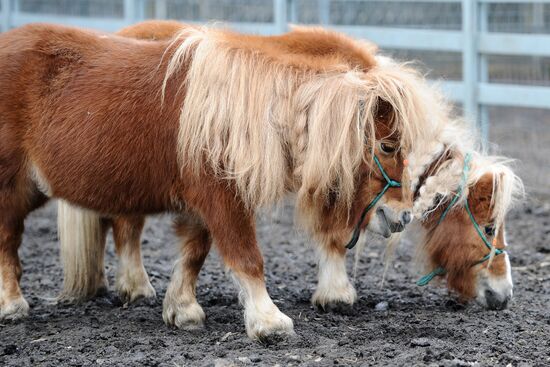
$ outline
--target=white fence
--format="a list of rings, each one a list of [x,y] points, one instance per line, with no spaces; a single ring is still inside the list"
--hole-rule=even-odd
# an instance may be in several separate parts
[[[374,26],[336,25],[331,24],[330,0],[317,0],[317,6],[319,23],[359,38],[367,38],[377,43],[383,48],[415,50],[425,50],[457,52],[462,55],[462,81],[444,81],[441,85],[451,99],[462,104],[466,115],[479,126],[483,137],[487,138],[489,126],[487,106],[502,106],[544,108],[550,108],[550,87],[494,83],[489,82],[488,55],[518,55],[550,57],[550,35],[490,32],[488,25],[488,7],[495,3],[531,4],[550,4],[550,0],[424,0],[421,3],[452,3],[461,5],[462,25],[461,30],[419,29]],[[1,29],[5,30],[32,22],[51,22],[92,28],[108,31],[113,31],[146,18],[149,7],[153,6],[155,17],[160,18],[171,17],[167,10],[168,0],[122,0],[122,11],[118,17],[90,17],[40,13],[21,10],[20,0],[0,0],[1,8]],[[230,27],[246,32],[262,34],[274,34],[286,31],[289,23],[297,23],[299,18],[298,0],[273,0],[273,19],[269,22],[243,22],[229,23]],[[411,0],[386,0],[386,2],[411,3],[416,2]],[[366,7],[381,0],[357,0],[364,2]]]

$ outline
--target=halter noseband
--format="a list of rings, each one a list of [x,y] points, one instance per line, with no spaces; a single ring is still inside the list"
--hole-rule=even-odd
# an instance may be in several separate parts
[[[472,265],[473,266],[480,264],[490,259],[492,253],[494,252],[495,256],[504,253],[505,251],[494,247],[484,234],[472,213],[469,206],[467,198],[464,206],[477,233],[482,240],[485,246],[491,251],[486,255],[483,258]],[[464,164],[461,183],[455,195],[439,219],[436,227],[443,221],[450,210],[460,197],[463,191],[467,181],[467,177],[470,169],[471,153],[467,153],[464,159]],[[431,272],[420,278],[416,283],[419,286],[425,286],[434,278],[440,275],[444,275],[447,271],[442,267],[437,267]]]
[[[379,160],[375,154],[374,157],[374,161],[378,167],[382,175],[386,181],[386,185],[378,194],[368,205],[363,211],[361,215],[360,219],[355,228],[351,239],[346,246],[347,249],[352,249],[357,243],[359,239],[361,231],[361,227],[367,214],[369,210],[373,208],[386,192],[390,188],[396,188],[401,187],[401,183],[391,179],[389,177],[383,168]]]

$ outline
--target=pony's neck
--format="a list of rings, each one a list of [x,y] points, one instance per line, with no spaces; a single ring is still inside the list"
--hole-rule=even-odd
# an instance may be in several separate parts
[[[247,35],[225,31],[220,32],[224,43],[231,48],[263,54],[267,58],[283,65],[315,72],[358,70],[366,72],[376,65],[375,55],[376,47],[371,44],[354,40],[344,35],[319,28],[299,28],[282,35],[272,36]]]

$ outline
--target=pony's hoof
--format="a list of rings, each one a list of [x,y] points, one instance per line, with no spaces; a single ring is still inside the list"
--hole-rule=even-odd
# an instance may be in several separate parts
[[[148,281],[147,283],[140,286],[136,288],[129,289],[122,287],[117,287],[117,293],[119,297],[123,303],[132,303],[140,299],[152,299],[156,298],[156,292],[152,286]]]
[[[22,297],[12,301],[6,302],[2,305],[0,312],[0,320],[16,320],[24,318],[28,316],[29,312],[29,306],[26,300]]]
[[[256,312],[247,312],[245,316],[247,333],[250,338],[256,340],[263,342],[267,342],[281,337],[294,336],[295,334],[293,327],[293,321],[275,307],[275,309],[268,313],[264,314],[259,314]]]
[[[156,297],[156,292],[150,283],[149,279],[145,276],[146,277],[139,280],[126,279],[128,278],[120,276],[116,281],[116,290],[119,297],[123,303],[131,303],[137,300],[142,298],[149,299]]]
[[[172,326],[185,330],[195,330],[203,327],[205,319],[205,314],[201,306],[195,302],[196,303],[184,304],[169,304],[165,303],[163,309],[163,319],[166,324]]]
[[[357,296],[355,288],[349,283],[346,286],[342,287],[323,289],[325,288],[318,288],[315,292],[311,300],[313,305],[325,311],[331,311],[333,310],[337,312],[340,310],[350,309],[356,300]]]

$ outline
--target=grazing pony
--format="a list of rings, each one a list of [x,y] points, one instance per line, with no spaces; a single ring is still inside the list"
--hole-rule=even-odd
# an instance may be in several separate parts
[[[255,236],[255,210],[280,202],[289,193],[295,193],[297,215],[303,225],[327,247],[340,249],[355,228],[368,227],[382,233],[402,229],[409,216],[410,190],[391,189],[378,201],[390,178],[403,180],[404,166],[402,160],[432,127],[429,103],[417,95],[418,79],[415,73],[399,68],[378,66],[367,45],[341,35],[316,29],[297,31],[297,36],[259,37],[205,28],[187,28],[168,41],[145,41],[60,26],[33,24],[0,34],[0,85],[10,87],[0,89],[0,317],[13,319],[27,315],[29,307],[20,290],[21,267],[18,254],[25,216],[53,196],[104,216],[141,216],[168,211],[177,214],[176,228],[183,237],[180,260],[177,264],[164,303],[163,317],[167,323],[182,327],[203,323],[204,313],[195,298],[195,280],[213,241],[240,288],[247,332],[253,339],[279,332],[292,332],[292,321],[277,308],[268,295],[264,282],[263,261]],[[81,236],[103,235],[83,230]],[[374,202],[374,206],[363,219],[363,212]],[[134,237],[122,229],[124,239]]]
[[[456,291],[463,302],[474,298],[483,306],[490,309],[501,309],[506,307],[512,296],[513,286],[509,259],[504,249],[507,245],[505,238],[505,217],[516,200],[524,194],[523,184],[509,166],[510,160],[480,152],[480,145],[469,124],[462,121],[450,118],[451,112],[445,101],[440,100],[444,128],[430,131],[424,138],[428,143],[415,148],[407,158],[409,162],[408,175],[412,177],[410,190],[414,193],[413,216],[420,221],[420,226],[414,226],[410,229],[421,233],[416,237],[429,272],[416,283],[423,287],[437,276],[445,276],[449,290]],[[376,56],[379,65],[391,65],[396,63],[387,57]]]
[[[523,195],[523,186],[520,180],[508,166],[509,159],[479,153],[472,148],[451,143],[439,154],[425,156],[424,162],[417,161],[418,167],[424,165],[428,167],[423,177],[411,187],[415,192],[414,213],[421,223],[420,244],[429,272],[416,283],[421,286],[427,285],[435,276],[445,276],[449,290],[457,292],[461,300],[466,301],[475,298],[483,307],[499,310],[505,308],[512,297],[513,286],[511,274],[511,267],[508,255],[504,250],[507,245],[505,234],[505,217],[517,197]],[[472,141],[472,139],[460,139],[461,133],[455,126],[450,126],[448,137],[455,141]]]

